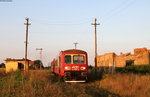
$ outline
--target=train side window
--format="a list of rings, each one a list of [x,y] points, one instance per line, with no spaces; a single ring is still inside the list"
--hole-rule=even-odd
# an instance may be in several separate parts
[[[65,63],[67,64],[71,64],[71,56],[69,55],[65,55]]]
[[[83,55],[74,55],[73,58],[73,64],[84,64],[85,63],[85,59]]]

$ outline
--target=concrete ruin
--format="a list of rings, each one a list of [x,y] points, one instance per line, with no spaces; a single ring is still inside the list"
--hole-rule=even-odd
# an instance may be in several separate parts
[[[33,63],[33,61],[29,60],[27,60],[27,66],[25,66],[25,59],[14,59],[8,58],[4,61],[6,61],[6,66],[5,64],[6,68],[6,72],[8,72],[20,70],[28,70],[28,67],[32,65]]]
[[[134,54],[129,53],[123,54],[122,53],[119,55],[114,54],[116,53],[108,53],[103,55],[97,56],[97,66],[100,67],[124,67],[132,65],[150,65],[150,50],[149,50],[146,48],[136,48],[138,49],[134,49]]]

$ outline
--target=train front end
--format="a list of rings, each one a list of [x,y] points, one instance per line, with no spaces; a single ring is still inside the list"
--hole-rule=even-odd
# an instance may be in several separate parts
[[[64,60],[63,65],[63,71],[64,71],[63,73],[65,82],[86,82],[88,73],[88,60],[87,53],[85,51],[73,49],[74,50],[69,50],[63,51]]]

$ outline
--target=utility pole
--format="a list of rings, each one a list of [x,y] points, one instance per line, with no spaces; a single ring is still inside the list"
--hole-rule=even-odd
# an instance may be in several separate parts
[[[77,44],[79,43],[75,42],[77,43],[73,43],[75,46],[75,50],[77,48]]]
[[[95,69],[97,72],[97,25],[101,25],[98,23],[97,24],[97,19],[95,17],[94,23],[91,24],[94,25],[94,33],[95,37],[94,35],[95,43],[94,42],[95,45],[95,59],[94,57],[95,65]]]
[[[40,59],[42,63],[42,50],[44,49],[40,48],[37,48],[35,49],[40,51]],[[41,70],[41,66],[40,64],[40,68]]]
[[[26,26],[26,35],[25,48],[25,61],[24,72],[26,72],[28,64],[27,59],[27,53],[28,41],[28,26],[32,24],[29,24],[29,18],[27,16],[26,21],[26,23],[24,23]]]

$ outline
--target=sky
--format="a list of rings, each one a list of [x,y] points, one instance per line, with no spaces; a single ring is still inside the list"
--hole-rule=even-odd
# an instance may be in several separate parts
[[[87,51],[89,60],[89,65],[94,65],[94,26],[90,24],[93,23],[95,18],[97,18],[97,23],[101,23],[97,27],[98,49],[98,56],[106,53],[115,52],[117,55],[121,52],[125,53],[129,52],[133,53],[133,49],[146,47],[146,48],[150,49],[150,4],[150,0],[12,0],[12,2],[4,2],[0,1],[0,59],[0,63],[5,62],[4,60],[7,58],[13,58],[20,59],[24,58],[25,46],[25,36],[26,26],[24,25],[26,16],[31,24],[29,27],[28,59],[35,60],[40,57],[39,52],[35,48],[43,48],[43,62],[45,67],[51,62],[53,58],[57,57],[60,51],[68,49],[73,49],[75,42],[79,43],[76,48]]]

